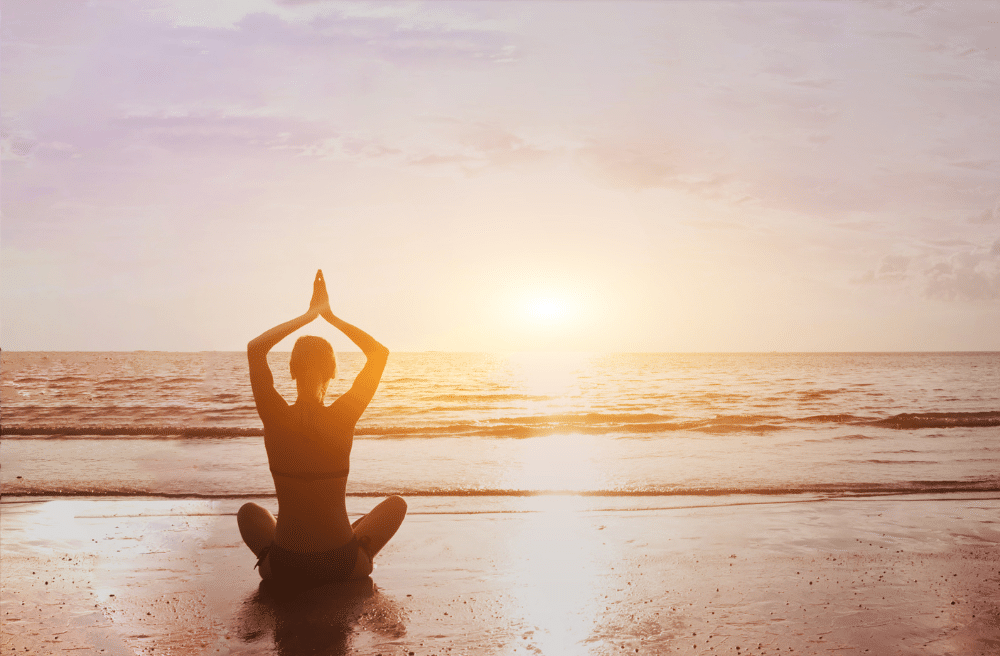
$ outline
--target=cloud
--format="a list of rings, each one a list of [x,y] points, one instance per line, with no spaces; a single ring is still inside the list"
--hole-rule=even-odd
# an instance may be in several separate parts
[[[998,199],[997,203],[994,207],[985,209],[982,213],[976,215],[970,218],[968,222],[975,224],[986,224],[1000,222],[1000,199]]]
[[[978,159],[980,160],[964,161],[958,161],[952,162],[952,165],[959,167],[980,170],[989,170],[995,167],[998,162],[994,159]]]
[[[26,161],[38,144],[37,140],[32,137],[29,133],[15,130],[10,128],[5,127],[0,130],[0,155],[4,161]]]
[[[110,121],[122,142],[134,146],[140,144],[153,144],[176,153],[188,151],[211,151],[214,155],[241,150],[301,150],[330,134],[330,129],[322,124],[278,116],[235,115],[215,111],[203,113],[176,116],[164,115],[132,115]]]
[[[924,271],[925,293],[927,297],[951,301],[961,300],[974,301],[1000,300],[1000,238],[988,248],[980,247],[957,252],[945,260],[934,263]]]
[[[882,263],[878,271],[879,279],[885,281],[900,281],[904,279],[911,260],[909,256],[895,255],[890,255],[883,258]]]
[[[1000,238],[988,245],[977,245],[958,240],[933,241],[923,252],[911,255],[891,254],[883,257],[879,266],[855,278],[851,282],[862,285],[891,285],[917,296],[953,302],[962,301],[974,302],[1000,300]]]
[[[349,132],[330,136],[303,146],[287,146],[303,157],[314,157],[321,160],[350,161],[360,164],[464,173],[476,173],[489,168],[515,166],[537,162],[561,152],[562,147],[552,144],[531,143],[528,138],[496,125],[448,118],[424,119],[424,128],[417,134],[394,139],[388,136]]]
[[[852,279],[852,283],[861,285],[878,284],[893,284],[905,282],[909,277],[908,271],[913,257],[904,255],[887,255],[882,258],[879,267],[867,271],[861,275]]]
[[[682,191],[705,198],[722,199],[737,203],[748,200],[747,185],[732,171],[719,164],[713,164],[711,154],[703,152],[692,156],[684,149],[664,143],[651,143],[635,146],[620,142],[602,141],[593,141],[574,150],[575,159],[614,187],[638,190],[662,188]]]
[[[289,23],[269,15],[248,17],[238,26],[244,29],[255,27],[254,23],[261,23],[261,27],[267,30],[271,41],[280,37],[290,49],[298,49],[305,40],[328,51],[331,46],[355,52],[362,51],[405,68],[446,60],[473,62],[510,62],[519,55],[515,36],[488,24],[453,24],[432,20],[415,20],[412,16],[395,12],[381,12],[376,15],[353,16],[337,13],[317,17],[305,24]],[[282,23],[280,29],[274,21]]]
[[[516,59],[518,37],[460,4],[423,12],[418,4],[388,4],[381,7],[336,3],[303,19],[257,11],[227,21],[189,22],[198,13],[191,7],[163,6],[147,13],[138,5],[96,5],[63,21],[58,11],[22,11],[5,22],[2,63],[6,86],[23,91],[6,95],[0,149],[4,161],[22,163],[81,156],[91,171],[98,166],[126,167],[125,178],[175,155],[214,170],[228,158],[299,156],[330,160],[421,166],[445,160],[474,168],[539,158],[545,151],[516,136],[517,142],[488,144],[488,136],[462,144],[463,135],[452,135],[452,141],[415,133],[414,116],[447,107],[448,92],[427,92],[415,77],[423,69],[439,72],[457,69],[474,78],[480,69]],[[89,175],[81,169],[75,176],[58,175],[66,184]],[[17,200],[8,184],[5,198]],[[44,176],[38,168],[27,175]]]

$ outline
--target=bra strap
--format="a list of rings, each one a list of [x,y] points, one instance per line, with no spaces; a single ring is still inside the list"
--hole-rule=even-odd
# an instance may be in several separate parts
[[[349,469],[338,470],[331,472],[308,472],[298,473],[286,472],[270,469],[271,473],[275,475],[309,481],[316,480],[323,480],[341,478],[346,478],[349,474]]]

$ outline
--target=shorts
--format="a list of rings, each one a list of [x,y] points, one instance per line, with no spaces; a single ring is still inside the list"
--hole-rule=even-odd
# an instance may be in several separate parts
[[[267,557],[273,578],[279,582],[302,586],[316,586],[349,580],[354,570],[360,547],[358,540],[352,537],[351,541],[344,545],[324,552],[297,552],[288,550],[273,543],[262,550],[255,567],[260,565]]]

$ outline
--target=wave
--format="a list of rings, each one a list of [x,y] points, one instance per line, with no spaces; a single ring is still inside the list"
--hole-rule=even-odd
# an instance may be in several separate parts
[[[111,425],[109,426],[2,426],[0,432],[3,436],[14,437],[84,438],[95,437],[180,437],[195,438],[264,436],[264,428],[226,427],[210,427],[196,426],[190,427],[146,425]]]
[[[710,433],[753,432],[758,433],[781,430],[780,426],[725,417],[722,421],[666,422],[611,424],[596,424],[540,421],[535,423],[523,422],[492,424],[464,423],[432,426],[357,427],[354,438],[398,439],[438,437],[530,438],[565,433],[598,435],[609,434],[642,435],[687,431]],[[8,438],[60,439],[84,439],[98,437],[161,439],[222,438],[259,437],[265,435],[262,428],[205,426],[114,425],[110,426],[2,426],[0,434]]]
[[[849,414],[821,415],[793,418],[776,415],[720,415],[706,419],[681,419],[668,415],[652,413],[568,413],[460,422],[449,424],[417,426],[364,426],[356,428],[355,435],[362,438],[415,438],[441,436],[461,436],[511,438],[528,438],[564,433],[639,435],[661,434],[690,431],[712,434],[722,434],[744,432],[759,434],[799,427],[803,424],[843,424],[905,430],[1000,426],[1000,411],[981,412],[931,413],[904,413],[881,419],[859,417]],[[72,438],[99,437],[196,438],[257,437],[264,435],[263,427],[201,426],[146,425],[2,425],[0,434],[7,437]],[[851,434],[835,439],[875,439],[864,434]]]
[[[836,414],[832,415],[821,415],[809,416],[801,419],[798,421],[809,423],[859,423],[861,420],[856,416],[848,414]]]
[[[928,460],[898,460],[876,459],[856,459],[852,460],[847,460],[847,462],[853,462],[875,464],[900,465],[935,465],[940,463],[938,461]]]
[[[478,401],[485,402],[508,401],[543,401],[552,399],[553,397],[542,395],[520,394],[486,393],[452,393],[450,394],[435,394],[426,396],[425,399],[431,401],[472,402]]]
[[[1000,479],[963,481],[950,480],[885,483],[835,483],[776,486],[675,487],[650,489],[596,489],[590,490],[471,488],[391,488],[347,492],[348,497],[366,498],[396,495],[407,497],[524,497],[547,496],[600,497],[615,498],[662,497],[777,496],[818,495],[833,497],[966,493],[1000,493]],[[83,485],[76,487],[61,485],[12,485],[7,481],[2,496],[10,497],[135,497],[228,499],[276,497],[273,491],[228,492],[168,491],[128,486],[109,486]]]
[[[1000,426],[1000,411],[990,411],[986,412],[940,413],[904,413],[880,420],[871,422],[870,425],[898,429],[942,428],[959,427],[985,427]]]
[[[803,400],[825,400],[830,396],[841,393],[846,390],[838,389],[834,389],[832,390],[814,390],[802,391],[798,393],[800,398]]]

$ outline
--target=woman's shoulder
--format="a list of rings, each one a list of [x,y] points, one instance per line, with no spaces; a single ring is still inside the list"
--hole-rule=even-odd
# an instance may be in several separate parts
[[[367,404],[353,393],[353,390],[349,390],[338,398],[331,404],[327,408],[327,415],[331,420],[340,426],[348,428],[353,431],[354,426],[358,421],[366,408]]]
[[[264,426],[265,432],[286,430],[292,426],[293,422],[293,415],[292,408],[286,404],[282,405],[275,404],[265,409],[258,407],[258,414]]]

